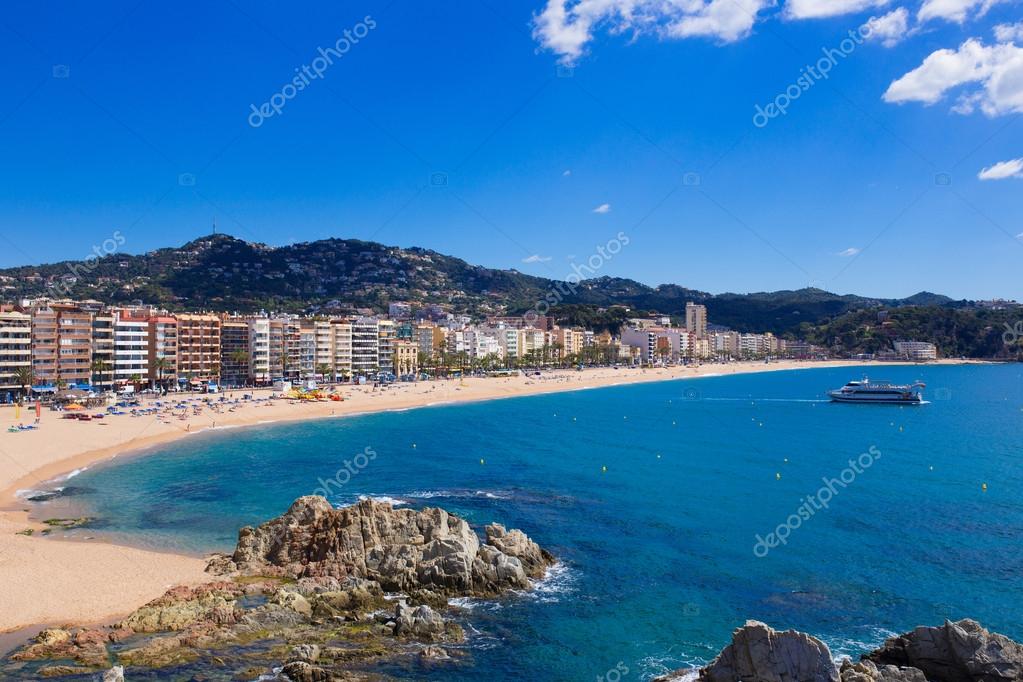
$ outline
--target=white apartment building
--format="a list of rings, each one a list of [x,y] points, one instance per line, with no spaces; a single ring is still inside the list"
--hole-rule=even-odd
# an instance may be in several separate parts
[[[686,330],[695,334],[697,339],[702,339],[707,338],[707,311],[704,305],[687,302],[685,310],[686,314]]]
[[[331,334],[331,358],[328,364],[330,365],[335,378],[346,378],[353,375],[353,324],[347,320],[334,320],[330,322]]]
[[[896,353],[909,359],[915,361],[937,360],[937,352],[936,345],[928,342],[910,341],[895,341],[894,346]]]
[[[379,351],[380,341],[378,320],[367,317],[360,317],[352,322],[352,354],[351,358],[352,374],[357,375],[367,375],[376,374],[379,370]]]
[[[249,379],[258,384],[271,382],[271,367],[270,320],[266,318],[250,318],[247,322],[249,337],[248,349],[249,359]]]
[[[114,346],[113,379],[116,384],[131,384],[136,380],[147,381],[149,372],[149,323],[147,315],[133,315],[132,311],[118,310],[114,312]]]
[[[0,312],[0,391],[15,393],[20,393],[22,389],[21,382],[18,377],[18,373],[31,368],[31,316],[27,314],[13,312]],[[30,380],[26,388],[31,388]]]

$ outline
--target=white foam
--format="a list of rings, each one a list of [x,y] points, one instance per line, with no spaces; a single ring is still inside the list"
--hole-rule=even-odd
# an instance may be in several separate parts
[[[409,504],[408,501],[384,495],[376,495],[371,494],[367,495],[358,495],[358,501],[372,500],[376,502],[388,503],[395,507]]]
[[[65,481],[77,476],[88,469],[90,467],[82,467],[76,469],[65,475],[57,478],[54,480]]]
[[[531,582],[532,590],[524,595],[542,603],[550,603],[559,601],[562,595],[572,593],[575,589],[575,584],[578,578],[578,573],[566,564],[559,561],[549,567],[542,578]]]

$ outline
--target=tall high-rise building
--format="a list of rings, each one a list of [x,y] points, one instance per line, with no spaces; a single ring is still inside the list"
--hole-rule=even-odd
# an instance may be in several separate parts
[[[180,378],[186,378],[191,382],[202,382],[219,381],[222,373],[222,321],[218,316],[210,314],[182,314],[177,316],[177,373]]]
[[[114,386],[114,376],[113,372],[114,360],[114,313],[107,309],[100,309],[95,312],[92,319],[92,341],[91,382],[93,386],[101,390],[112,390]]]
[[[31,316],[22,312],[0,310],[0,392],[21,394],[25,371],[30,369],[32,364],[31,351]],[[30,379],[25,386],[26,393],[33,383]]]
[[[687,331],[694,333],[697,339],[702,339],[707,338],[707,314],[706,307],[703,305],[687,302],[686,307],[686,327]]]
[[[266,318],[252,318],[247,321],[249,334],[248,349],[249,378],[256,384],[268,384],[271,380],[271,329],[270,320]]]
[[[221,349],[220,353],[221,371],[221,382],[226,386],[241,386],[247,384],[249,379],[249,325],[245,320],[230,318],[223,318],[221,324]]]
[[[352,374],[365,376],[377,373],[380,368],[379,348],[380,344],[380,336],[378,319],[366,317],[359,317],[352,322]]]
[[[53,385],[90,385],[92,374],[91,368],[92,356],[92,313],[82,309],[75,303],[48,303],[32,309],[32,366],[36,384]]]
[[[115,309],[114,314],[114,351],[113,376],[115,385],[133,385],[137,382],[148,382],[150,367],[149,340],[149,312],[129,309]]]

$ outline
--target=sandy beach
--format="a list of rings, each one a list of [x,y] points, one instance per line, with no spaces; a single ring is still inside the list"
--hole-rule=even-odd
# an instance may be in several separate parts
[[[479,378],[400,384],[378,391],[369,386],[343,388],[344,402],[254,401],[216,412],[207,407],[197,411],[189,410],[186,418],[159,416],[115,416],[88,423],[62,419],[60,414],[44,410],[39,430],[10,433],[6,428],[19,422],[32,423],[34,412],[24,411],[16,421],[13,407],[0,410],[0,633],[46,623],[93,623],[113,620],[163,593],[171,585],[205,581],[203,558],[151,552],[97,541],[72,540],[19,534],[31,528],[38,531],[46,527],[31,521],[18,494],[126,452],[138,452],[210,429],[287,421],[337,417],[352,414],[538,394],[622,384],[741,373],[875,364],[843,361],[821,362],[786,361],[768,364],[751,362],[653,369],[593,369],[580,372],[568,370],[545,373],[543,377]],[[246,391],[261,399],[269,396],[269,391]],[[244,391],[233,391],[230,395],[239,398]]]

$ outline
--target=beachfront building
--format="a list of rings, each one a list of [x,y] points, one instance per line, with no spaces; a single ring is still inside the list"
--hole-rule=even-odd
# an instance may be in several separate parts
[[[313,378],[316,373],[316,362],[315,323],[311,320],[301,320],[299,324],[299,347],[298,370],[299,378],[304,379]]]
[[[394,321],[386,319],[382,319],[378,321],[378,364],[381,371],[390,372],[394,372],[393,352],[396,331]]]
[[[394,373],[398,376],[413,375],[418,372],[418,359],[419,351],[418,344],[412,341],[403,339],[395,341],[393,348]]]
[[[0,310],[0,392],[13,395],[21,394],[28,391],[32,384],[31,369],[32,364],[31,349],[31,316],[21,312]]]
[[[147,312],[128,309],[114,309],[114,348],[113,377],[115,386],[131,386],[135,388],[147,381],[150,366],[149,351],[149,316]]]
[[[193,385],[220,381],[222,372],[222,321],[218,316],[210,314],[184,314],[177,316],[177,363],[176,372],[179,380],[183,378]]]
[[[419,352],[428,358],[436,358],[443,349],[445,341],[445,330],[441,327],[431,323],[422,323],[416,329],[414,334],[419,346]]]
[[[703,339],[707,338],[707,311],[704,305],[687,302],[685,307],[686,319],[686,330],[695,334],[697,339]]]
[[[248,331],[248,379],[257,385],[271,383],[271,345],[270,338],[271,332],[269,319],[261,317],[247,319]]]
[[[92,314],[80,308],[77,304],[65,302],[42,303],[31,311],[32,325],[31,339],[32,347],[32,367],[35,385],[43,385],[53,387],[75,385],[89,385],[91,380],[92,340]]]
[[[639,349],[641,361],[646,364],[658,362],[675,362],[691,356],[691,337],[696,336],[685,330],[675,328],[649,327],[644,329],[626,328],[622,330],[622,343]]]
[[[554,343],[561,345],[561,357],[566,357],[579,355],[585,346],[585,335],[582,329],[571,329],[559,328],[554,330]]]
[[[379,349],[380,341],[378,321],[374,318],[366,317],[358,317],[352,323],[352,358],[351,363],[353,376],[365,376],[376,374],[379,370]]]
[[[301,321],[294,317],[285,318],[283,331],[284,335],[284,380],[296,382],[302,377],[301,367],[302,363],[301,330]]]
[[[249,373],[249,327],[247,321],[231,318],[224,318],[221,322],[221,333],[220,370],[221,382],[227,386],[241,386],[248,383]]]
[[[937,360],[937,349],[935,344],[926,342],[912,341],[895,341],[894,346],[896,354],[902,358],[918,362]]]
[[[177,376],[188,377],[186,373],[182,372],[179,363],[178,330],[179,320],[182,316],[176,317],[168,315],[153,314],[148,319],[148,352],[149,364],[147,378],[151,386],[165,388],[174,384]]]
[[[335,319],[330,322],[331,336],[331,354],[328,365],[335,380],[344,380],[353,376],[353,323],[346,319]]]
[[[101,309],[93,314],[92,322],[91,385],[98,390],[106,391],[114,389],[114,377],[113,373],[114,357],[114,315],[109,309]]]

